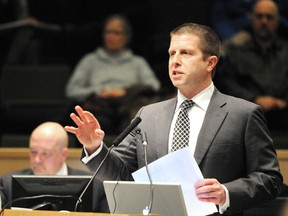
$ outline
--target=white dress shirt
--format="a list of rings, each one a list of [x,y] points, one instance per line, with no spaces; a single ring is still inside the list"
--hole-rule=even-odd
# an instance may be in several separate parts
[[[188,99],[192,100],[196,103],[188,110],[188,114],[190,121],[189,147],[194,154],[196,146],[196,145],[199,133],[203,123],[205,115],[215,88],[213,82],[207,87],[207,88],[202,91],[192,98],[187,98],[181,94],[178,89],[177,99],[177,103],[174,115],[172,121],[169,134],[169,139],[168,143],[169,147],[169,152],[171,151],[173,135],[174,127],[175,129],[176,120],[178,116],[181,109],[180,108],[182,102]],[[229,195],[227,188],[223,185],[226,195],[226,202],[222,205],[219,206],[219,211],[222,215],[224,213],[226,209],[230,206],[230,202]]]
[[[56,174],[57,175],[68,175],[68,168],[66,163],[63,163],[62,167],[61,168]]]
[[[188,98],[184,97],[178,90],[177,101],[177,103],[173,119],[171,125],[170,129],[168,145],[169,145],[169,151],[171,151],[172,142],[174,127],[175,129],[176,120],[181,109],[180,110],[181,103],[187,99],[191,99],[196,103],[188,110],[188,114],[190,121],[190,127],[189,142],[189,146],[193,153],[194,153],[198,136],[199,133],[202,126],[207,109],[214,90],[214,86],[212,82],[209,87],[205,89],[194,97],[192,98]]]

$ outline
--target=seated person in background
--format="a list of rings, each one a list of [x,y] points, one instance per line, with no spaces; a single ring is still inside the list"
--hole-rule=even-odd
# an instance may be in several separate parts
[[[212,12],[211,21],[212,27],[218,34],[222,42],[226,42],[222,45],[222,49],[225,48],[227,41],[234,43],[242,43],[246,38],[249,33],[252,14],[252,10],[257,0],[213,0],[212,3]],[[288,39],[287,35],[288,23],[288,12],[287,14],[288,6],[288,0],[274,0],[278,7],[279,13],[279,22],[278,33],[280,37],[284,38],[284,41]]]
[[[287,134],[288,123],[288,111],[287,107],[288,95],[288,45],[277,34],[277,28],[279,24],[279,14],[277,6],[272,0],[260,0],[254,5],[252,16],[252,35],[240,44],[230,45],[222,59],[222,68],[218,70],[219,76],[215,82],[219,88],[225,93],[257,103],[263,107],[267,120],[268,126],[272,132],[276,131],[277,133],[282,131]]]
[[[250,16],[251,16],[250,12],[252,7],[256,0],[212,0],[212,18],[211,20],[213,28],[219,36],[222,41],[234,35],[238,31],[243,28],[247,26],[250,20]]]
[[[154,73],[144,58],[134,55],[131,50],[127,47],[131,37],[131,28],[127,20],[123,17],[119,15],[113,15],[107,19],[104,25],[104,30],[103,34],[104,42],[104,46],[96,49],[96,51],[88,54],[82,58],[78,64],[72,76],[68,82],[66,89],[66,96],[72,99],[77,103],[79,103],[86,109],[98,116],[100,122],[106,133],[117,133],[127,126],[136,112],[143,104],[147,104],[148,96],[150,97],[149,102],[151,101],[151,96],[159,90],[160,84]],[[122,127],[117,124],[120,122],[124,125]]]
[[[82,170],[75,169],[67,166],[66,161],[68,154],[68,134],[61,125],[55,122],[45,122],[36,127],[32,133],[30,137],[29,143],[30,153],[30,168],[14,172],[8,173],[0,177],[0,192],[2,203],[2,207],[12,201],[11,195],[12,187],[12,175],[92,175],[89,172]],[[95,179],[95,188],[97,188],[97,194],[95,191],[94,199],[94,205],[93,210],[101,212],[109,212],[109,210],[105,195],[103,186],[101,182]]]

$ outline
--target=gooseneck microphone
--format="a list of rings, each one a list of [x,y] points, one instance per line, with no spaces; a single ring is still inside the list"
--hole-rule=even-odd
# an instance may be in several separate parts
[[[144,149],[144,158],[146,171],[149,179],[150,185],[150,193],[149,206],[146,207],[146,209],[143,209],[143,215],[147,215],[151,214],[152,207],[153,203],[154,195],[154,188],[148,166],[147,153],[147,146],[148,142],[147,140],[147,136],[146,132],[142,131],[141,134],[141,139]]]
[[[75,205],[75,212],[77,211],[79,203],[83,202],[82,201],[82,198],[89,186],[90,185],[97,174],[102,166],[102,165],[108,156],[111,151],[115,146],[119,145],[122,140],[130,133],[132,132],[132,130],[143,120],[139,117],[136,117],[128,126],[112,143],[112,145],[108,150],[105,156],[94,173],[84,189],[78,198],[78,199]],[[139,129],[138,130],[139,132]]]
[[[147,136],[146,132],[141,132],[141,140],[143,145],[146,146],[147,146],[148,142],[147,144]]]
[[[142,120],[140,117],[136,117],[126,129],[125,127],[125,130],[119,135],[116,138],[112,143],[112,146],[116,146],[119,145],[122,140],[137,126]]]

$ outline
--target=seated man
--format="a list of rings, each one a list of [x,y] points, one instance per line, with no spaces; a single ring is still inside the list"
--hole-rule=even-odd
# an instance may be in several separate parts
[[[240,44],[230,45],[225,51],[225,55],[222,59],[222,70],[218,69],[219,75],[215,81],[220,90],[228,94],[248,100],[261,105],[265,112],[267,120],[268,126],[273,134],[277,135],[282,133],[287,135],[288,125],[288,109],[287,105],[288,99],[288,47],[286,42],[281,39],[277,33],[277,29],[279,25],[279,13],[277,5],[272,0],[257,1],[253,9],[252,18],[252,31],[249,36],[244,40],[242,39]],[[279,147],[278,143],[279,138],[274,136],[277,147]]]
[[[8,173],[4,175],[0,178],[0,193],[3,207],[7,204],[12,201],[11,195],[12,187],[12,175],[91,175],[91,173],[82,170],[78,170],[70,167],[65,162],[67,158],[68,154],[68,134],[61,125],[55,122],[45,122],[36,127],[32,133],[30,137],[29,143],[30,153],[30,168],[25,169],[14,172]],[[95,188],[97,188],[97,192],[94,193],[94,203],[93,210],[101,212],[109,212],[109,210],[104,191],[103,184],[99,180],[95,179],[94,182]]]

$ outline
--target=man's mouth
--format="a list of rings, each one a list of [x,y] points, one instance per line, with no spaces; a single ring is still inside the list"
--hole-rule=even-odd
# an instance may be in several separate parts
[[[173,75],[178,75],[185,74],[183,72],[179,71],[173,70]]]

